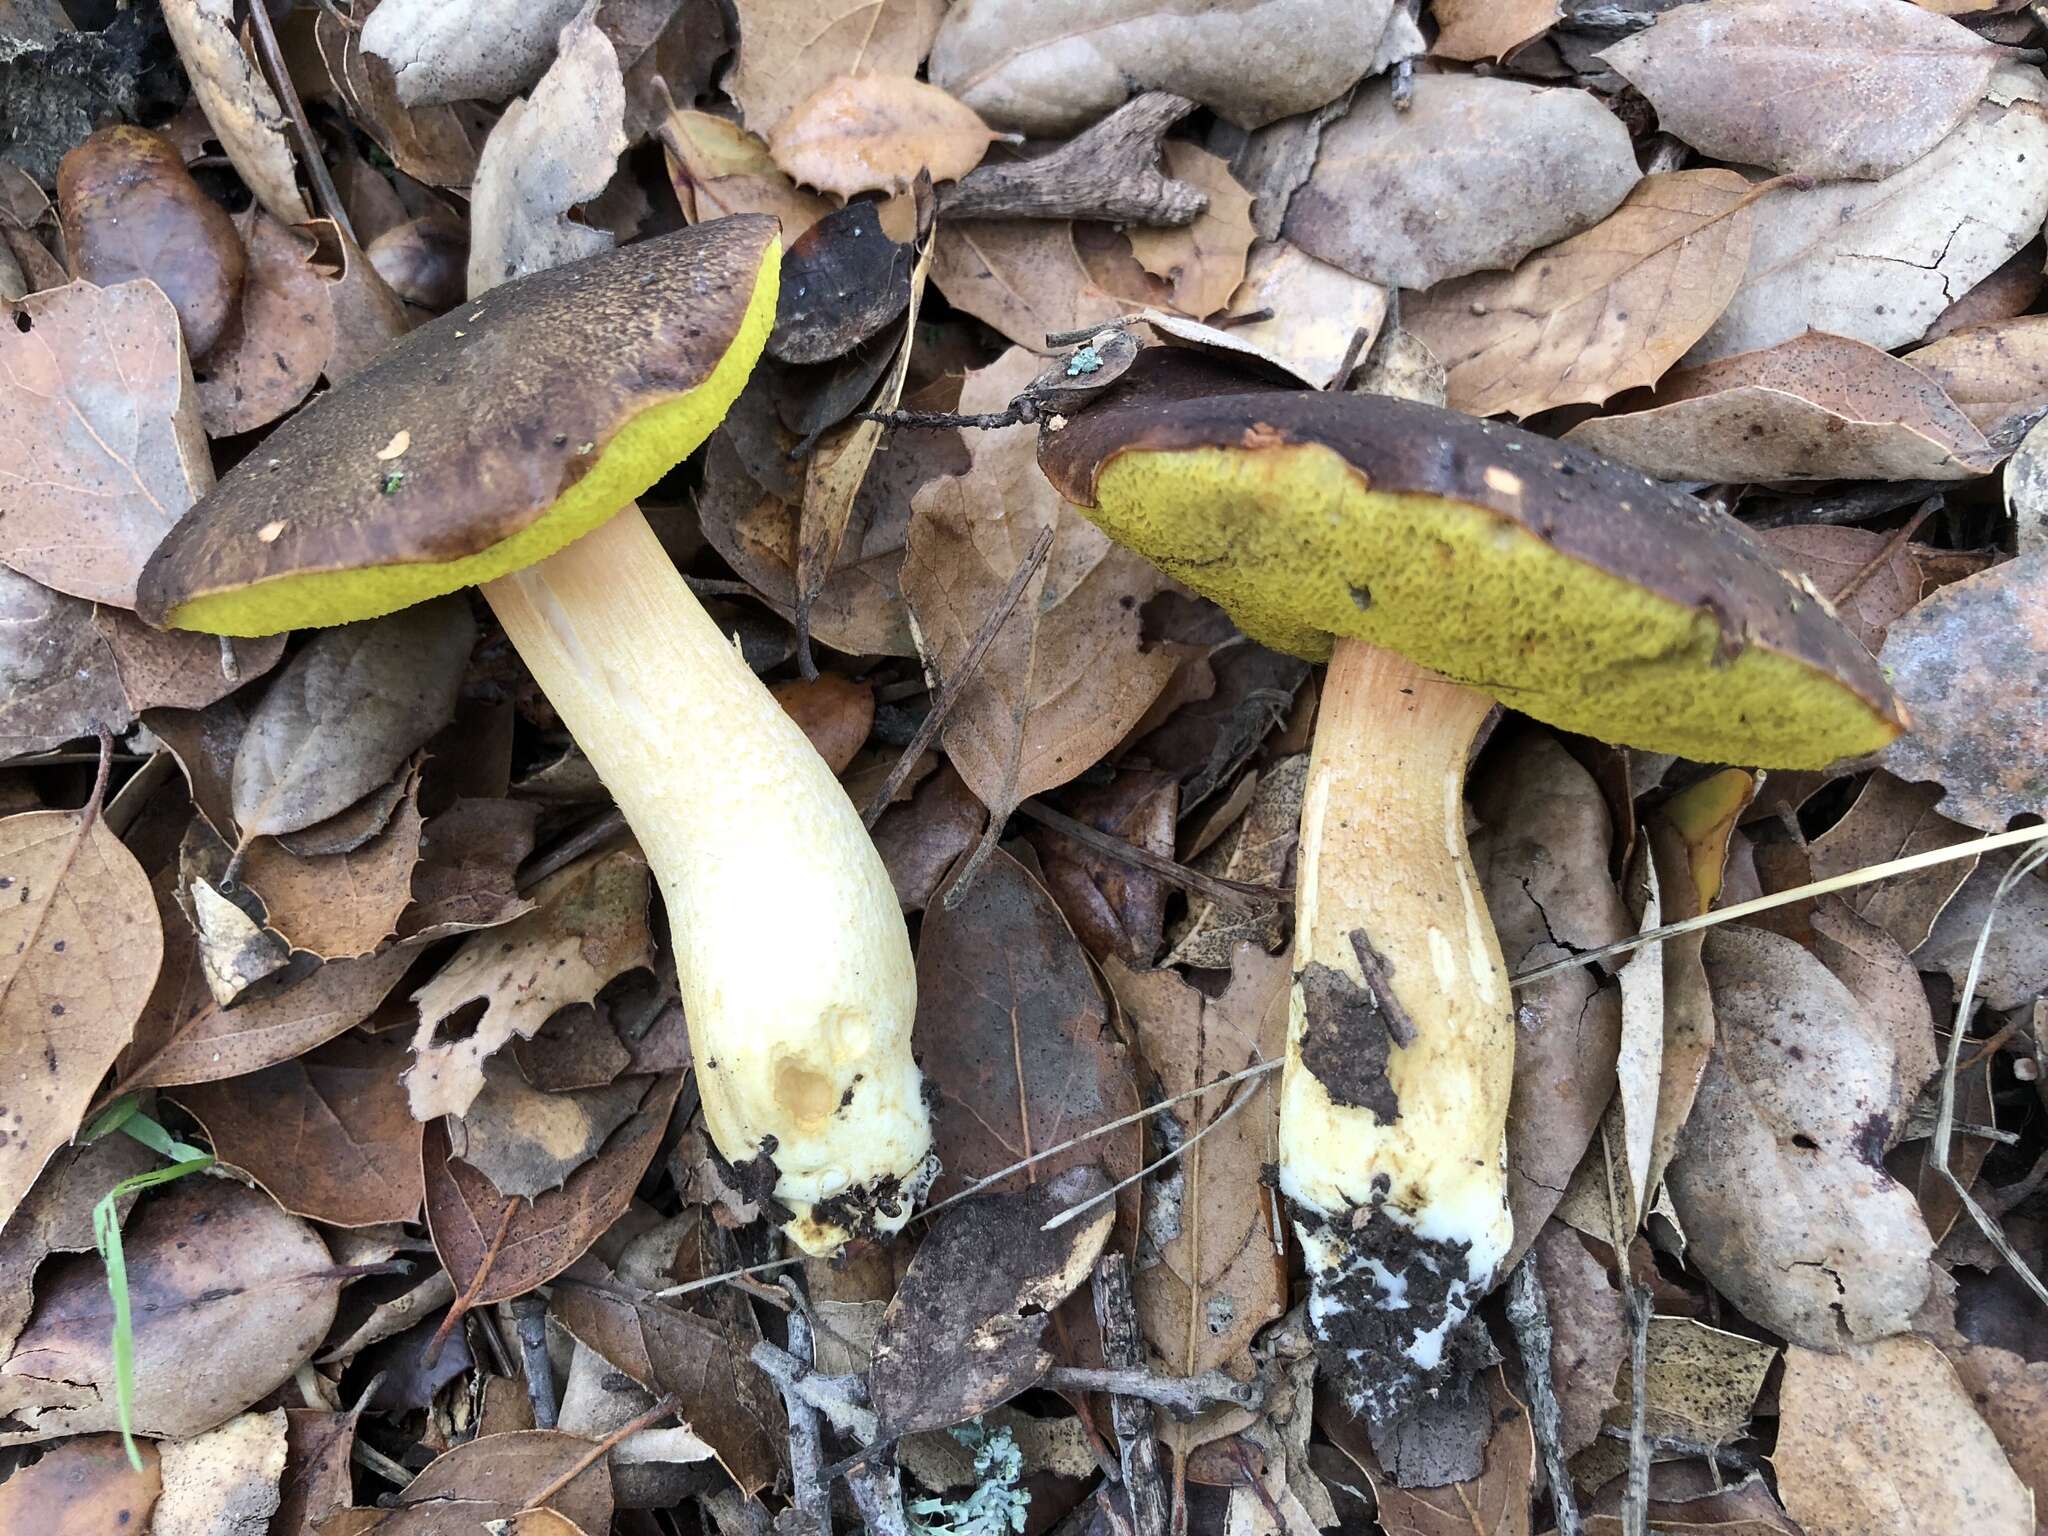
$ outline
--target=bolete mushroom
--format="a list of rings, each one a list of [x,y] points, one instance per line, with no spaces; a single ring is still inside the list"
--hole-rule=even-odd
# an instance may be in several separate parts
[[[1689,496],[1563,443],[1406,400],[1267,387],[1184,350],[1150,349],[1093,405],[1042,433],[1039,462],[1055,486],[1111,535],[1225,607],[1253,639],[1329,665],[1305,792],[1297,869],[1296,974],[1281,1095],[1281,1178],[1312,1273],[1311,1328],[1358,1410],[1380,1420],[1396,1414],[1442,1374],[1451,1333],[1489,1288],[1511,1243],[1503,1154],[1515,1032],[1508,979],[1467,848],[1462,792],[1468,759],[1496,700],[1571,732],[1707,760],[1806,769],[1878,751],[1902,729],[1900,712],[1872,659],[1817,598],[1784,576],[1736,521]]]
[[[138,609],[151,623],[239,636],[362,620],[474,583],[625,815],[665,896],[705,1117],[717,1147],[787,1209],[786,1231],[808,1252],[829,1253],[851,1234],[899,1228],[930,1178],[930,1121],[910,1049],[915,973],[904,923],[886,870],[838,781],[691,594],[632,500],[688,455],[721,420],[753,368],[775,319],[780,248],[773,218],[735,216],[507,283],[419,329],[281,426],[175,526],[143,572]]]

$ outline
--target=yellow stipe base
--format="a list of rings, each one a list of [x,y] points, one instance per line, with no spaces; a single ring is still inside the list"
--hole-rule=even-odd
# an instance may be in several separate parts
[[[779,282],[781,243],[770,242],[741,327],[724,355],[699,387],[641,410],[616,432],[588,472],[565,491],[542,516],[512,536],[476,554],[444,562],[420,562],[356,570],[294,573],[240,589],[200,595],[169,612],[168,627],[233,636],[261,636],[298,628],[331,626],[391,613],[438,595],[486,582],[533,565],[603,523],[695,450],[723,419],[750,376],[775,322]]]
[[[1757,766],[1814,769],[1884,748],[1896,730],[1853,692],[1791,657],[1755,646],[1725,658],[1714,618],[1562,554],[1526,529],[1485,509],[1434,497],[1373,492],[1339,453],[1304,443],[1249,452],[1219,448],[1123,452],[1102,469],[1089,516],[1113,537],[1225,607],[1254,640],[1312,659],[1328,657],[1331,634],[1352,635],[1396,651],[1547,723],[1609,742]]]

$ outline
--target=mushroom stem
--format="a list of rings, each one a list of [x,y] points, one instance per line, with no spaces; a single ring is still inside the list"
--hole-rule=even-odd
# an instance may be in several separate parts
[[[1312,1279],[1310,1325],[1357,1411],[1379,1420],[1396,1414],[1442,1372],[1452,1332],[1488,1289],[1511,1241],[1503,1152],[1514,1039],[1508,978],[1468,850],[1463,793],[1468,758],[1494,701],[1389,651],[1355,639],[1338,639],[1329,665],[1304,798],[1297,883],[1297,964],[1281,1102],[1281,1187],[1292,1202]]]
[[[721,1153],[789,1209],[784,1229],[808,1253],[831,1253],[848,1237],[900,1228],[930,1178],[930,1124],[910,1046],[916,984],[907,931],[887,872],[837,779],[692,595],[636,507],[630,506],[546,560],[482,588],[519,655],[607,786],[643,848],[666,903],[695,1066],[709,1130]]]

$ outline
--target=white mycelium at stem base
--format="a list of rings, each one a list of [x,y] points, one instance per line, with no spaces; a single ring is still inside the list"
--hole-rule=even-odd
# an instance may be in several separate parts
[[[931,1177],[929,1117],[909,1045],[916,1001],[913,957],[893,886],[868,834],[830,769],[696,601],[636,508],[631,506],[541,563],[482,588],[512,643],[619,805],[664,893],[705,1119],[721,1154],[738,1164],[766,1152],[779,1175],[773,1194],[791,1212],[784,1229],[806,1252],[830,1254],[849,1236],[899,1229]]]
[[[1512,1077],[1513,1023],[1508,979],[1466,843],[1463,790],[1468,755],[1493,701],[1385,650],[1348,638],[1337,643],[1323,693],[1304,800],[1297,878],[1297,965],[1280,1110],[1281,1188],[1293,1203],[1313,1285],[1309,1320],[1356,1410],[1378,1419],[1400,1412],[1442,1364],[1450,1334],[1488,1289],[1513,1236],[1506,1200],[1504,1130]]]

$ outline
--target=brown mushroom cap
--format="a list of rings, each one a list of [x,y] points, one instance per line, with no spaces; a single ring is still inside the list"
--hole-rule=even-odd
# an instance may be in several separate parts
[[[1056,487],[1109,533],[1226,608],[1254,639],[1319,660],[1336,636],[1354,636],[1390,648],[1551,724],[1607,740],[1713,760],[1810,769],[1880,750],[1903,729],[1903,714],[1872,658],[1817,597],[1778,569],[1738,522],[1683,493],[1565,443],[1403,399],[1272,388],[1187,351],[1150,349],[1098,403],[1041,435],[1040,465]]]
[[[141,578],[137,612],[154,624],[246,635],[367,618],[525,567],[598,525],[688,455],[719,421],[746,380],[774,322],[779,256],[778,224],[769,216],[741,216],[712,222],[508,283],[410,333],[373,363],[287,420],[178,523],[152,557]]]

